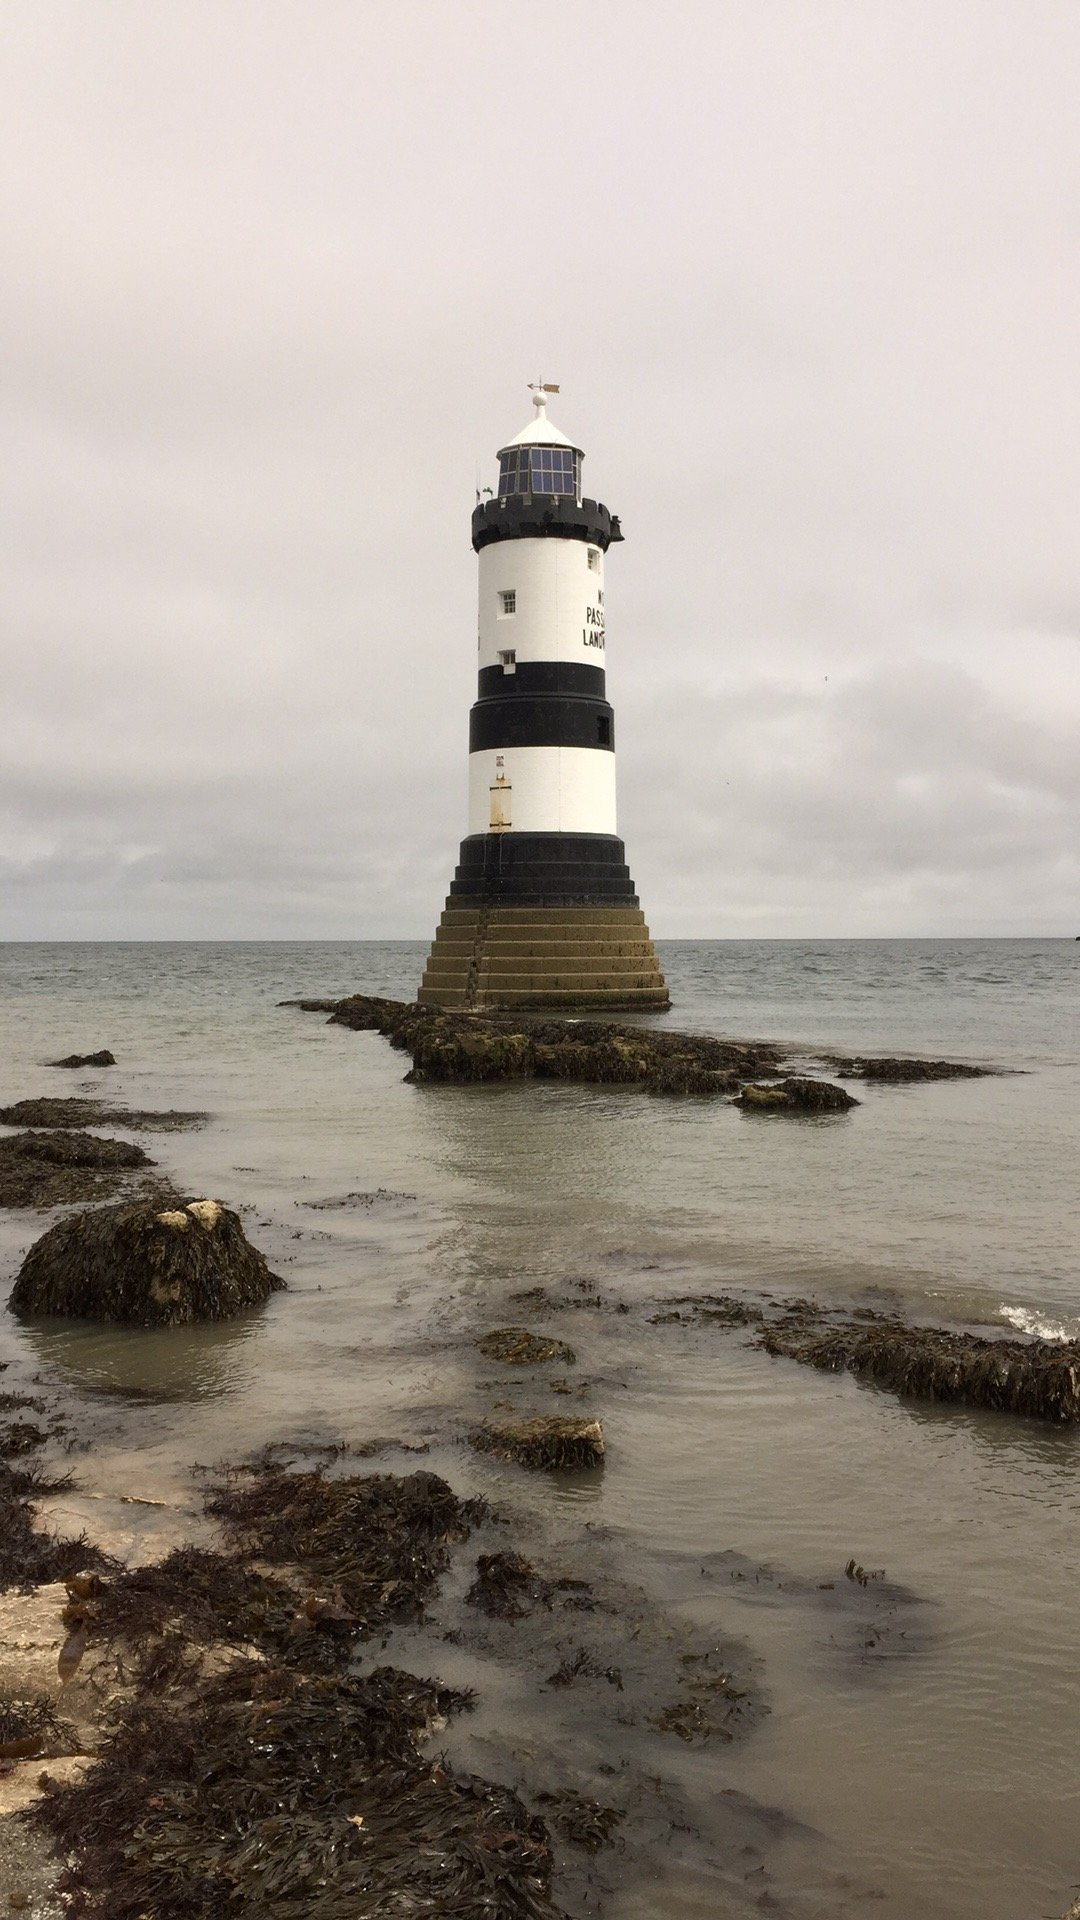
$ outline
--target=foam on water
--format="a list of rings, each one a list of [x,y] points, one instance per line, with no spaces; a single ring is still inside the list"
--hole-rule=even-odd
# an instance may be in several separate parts
[[[1072,1342],[1080,1338],[1080,1319],[1066,1321],[1055,1319],[1034,1309],[1020,1305],[1011,1305],[1003,1303],[998,1308],[999,1316],[1019,1331],[1045,1341]]]

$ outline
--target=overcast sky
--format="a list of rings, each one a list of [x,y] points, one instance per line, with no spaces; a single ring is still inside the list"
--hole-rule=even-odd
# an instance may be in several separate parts
[[[466,831],[467,710],[475,691],[475,564],[468,517],[499,445],[527,421],[530,378],[562,382],[552,418],[586,448],[586,487],[622,516],[626,539],[607,564],[608,688],[618,715],[620,827],[649,921],[659,936],[1080,932],[1080,6],[1073,0],[620,0],[619,6],[381,0],[5,0],[0,15],[2,522],[0,938],[428,936]]]

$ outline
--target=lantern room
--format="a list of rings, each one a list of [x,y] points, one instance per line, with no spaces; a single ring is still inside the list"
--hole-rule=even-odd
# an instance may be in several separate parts
[[[541,386],[532,391],[536,418],[499,452],[500,463],[498,496],[500,500],[545,495],[580,500],[582,450],[576,447],[548,421],[546,413],[546,392]]]

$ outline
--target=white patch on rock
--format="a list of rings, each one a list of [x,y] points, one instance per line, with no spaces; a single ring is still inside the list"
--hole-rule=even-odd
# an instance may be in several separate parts
[[[214,1199],[203,1199],[189,1203],[186,1211],[209,1230],[213,1230],[220,1219],[222,1211],[222,1205]]]
[[[183,1210],[168,1210],[157,1213],[156,1218],[158,1223],[177,1231],[186,1231],[190,1224],[188,1213]]]

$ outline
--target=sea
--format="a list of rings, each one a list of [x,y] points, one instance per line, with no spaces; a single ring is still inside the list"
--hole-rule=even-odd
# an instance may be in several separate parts
[[[638,1848],[625,1830],[604,1892],[586,1910],[619,1920],[751,1914],[880,1915],[882,1920],[1035,1920],[1063,1913],[1080,1881],[1078,1600],[1080,1588],[1080,1434],[1031,1421],[915,1402],[763,1353],[740,1330],[664,1317],[676,1297],[716,1293],[877,1307],[940,1325],[1080,1338],[1080,943],[1065,939],[658,942],[673,1007],[650,1025],[781,1042],[810,1063],[818,1050],[946,1058],[995,1068],[993,1077],[900,1086],[851,1084],[861,1103],[847,1114],[789,1121],[709,1100],[653,1098],[634,1089],[542,1083],[458,1088],[407,1084],[408,1059],[376,1034],[350,1032],[281,1002],[357,992],[413,997],[427,950],[418,942],[11,944],[0,948],[0,1101],[83,1090],[138,1108],[204,1110],[202,1128],[139,1137],[177,1187],[233,1205],[289,1288],[242,1322],[147,1333],[0,1318],[6,1386],[36,1379],[58,1393],[84,1439],[73,1459],[80,1492],[57,1498],[55,1524],[86,1525],[136,1557],[151,1550],[164,1501],[196,1525],[195,1467],[244,1458],[267,1441],[360,1444],[380,1435],[429,1448],[424,1464],[507,1505],[539,1545],[589,1546],[665,1620],[727,1650],[762,1708],[735,1738],[682,1739],[633,1722],[605,1749],[522,1669],[446,1647],[444,1678],[476,1686],[477,1710],[451,1739],[458,1762],[516,1785],[572,1746],[585,1793],[632,1763],[668,1782],[672,1818]],[[602,1473],[535,1476],[472,1452],[464,1437],[502,1390],[474,1343],[485,1329],[522,1320],[514,1296],[536,1287],[600,1303],[533,1322],[575,1346],[574,1404],[603,1419],[608,1454]],[[46,1215],[0,1213],[0,1301]],[[116,1069],[59,1073],[44,1062],[108,1046]]]

